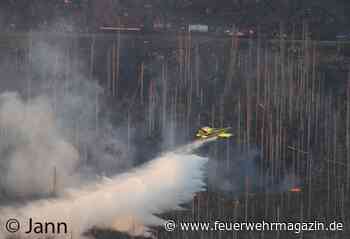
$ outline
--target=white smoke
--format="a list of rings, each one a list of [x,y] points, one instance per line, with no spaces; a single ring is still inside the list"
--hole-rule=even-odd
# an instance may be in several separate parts
[[[104,179],[101,183],[69,192],[62,199],[37,201],[21,208],[0,208],[1,219],[16,218],[20,220],[23,230],[19,235],[25,238],[34,238],[38,235],[22,233],[28,226],[28,218],[41,222],[67,222],[69,233],[61,237],[66,238],[71,238],[73,232],[73,238],[79,238],[87,231],[93,227],[108,228],[126,232],[135,235],[149,235],[148,226],[160,225],[163,220],[153,215],[179,208],[179,204],[189,201],[195,192],[202,190],[204,186],[204,167],[208,159],[191,154],[187,151],[182,154],[177,150],[162,155],[145,165],[131,172],[120,175],[110,179]],[[204,142],[187,145],[187,150],[201,146]]]
[[[0,99],[0,199],[7,198],[16,199],[40,196],[45,197],[51,192],[61,193],[65,188],[78,186],[102,174],[113,175],[131,168],[134,149],[129,143],[127,136],[119,131],[112,123],[106,109],[102,89],[96,81],[87,79],[84,68],[84,62],[79,60],[77,56],[72,60],[65,47],[53,46],[38,40],[31,50],[31,71],[25,76],[15,74],[1,75],[0,89],[7,88],[6,83],[17,77],[23,79],[17,83],[16,92],[1,92]]]
[[[49,194],[53,189],[55,181],[54,177],[55,173],[65,180],[55,182],[58,184],[71,181],[75,181],[73,172],[78,162],[79,154],[69,142],[65,141],[55,124],[54,115],[47,100],[40,97],[24,102],[18,94],[14,93],[4,93],[0,95],[0,126],[1,132],[0,151],[1,159],[0,163],[2,170],[1,181],[5,190],[9,194],[15,194],[18,196],[27,196],[37,192],[41,194]],[[67,185],[56,185],[60,188]]]
[[[95,83],[81,80],[72,80],[63,87],[55,87],[55,96],[61,100],[56,100],[49,90],[35,97],[25,100],[19,94],[12,92],[7,92],[0,95],[0,172],[2,192],[12,197],[45,196],[54,191],[58,193],[67,187],[74,187],[87,179],[104,172],[111,174],[125,171],[133,165],[132,156],[133,148],[126,143],[127,139],[121,140],[125,136],[118,134],[118,129],[113,127],[108,118],[99,116],[100,110],[95,99],[98,92],[98,88]]]

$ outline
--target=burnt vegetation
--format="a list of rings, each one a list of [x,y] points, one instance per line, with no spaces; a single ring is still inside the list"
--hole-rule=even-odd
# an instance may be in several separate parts
[[[71,66],[81,64],[71,55],[78,55],[86,59],[86,64],[82,67],[88,76],[86,80],[97,80],[104,88],[110,104],[117,112],[113,117],[115,124],[122,124],[139,132],[138,137],[130,140],[138,146],[137,156],[140,162],[145,161],[164,147],[164,141],[170,146],[191,140],[196,129],[204,125],[210,125],[219,127],[232,126],[235,138],[227,142],[217,142],[200,152],[226,165],[233,173],[227,179],[237,186],[235,190],[223,190],[209,184],[206,192],[197,194],[185,212],[173,212],[161,216],[177,221],[235,220],[240,221],[337,221],[344,222],[345,230],[341,232],[307,232],[297,236],[301,238],[349,238],[350,192],[350,80],[348,56],[348,45],[344,43],[327,44],[318,39],[331,39],[350,24],[345,13],[350,6],[344,1],[267,1],[224,1],[219,4],[213,1],[184,1],[157,1],[153,3],[154,12],[195,21],[202,21],[207,24],[226,24],[230,26],[256,26],[256,38],[242,39],[236,36],[208,37],[189,32],[172,32],[170,37],[144,34],[107,33],[79,36],[74,34],[51,39],[56,45],[63,41],[69,42],[64,60]],[[283,232],[166,232],[161,228],[154,228],[155,234],[162,238],[296,238],[295,234]],[[6,68],[17,74],[28,74],[26,65],[30,66],[30,37],[23,35],[17,36],[14,47],[9,43],[14,35],[3,36],[1,51],[16,63]],[[26,15],[19,13],[29,11],[22,1],[16,5],[14,0],[8,5],[18,10],[17,25],[11,31],[28,31],[28,26],[22,25],[20,18],[26,19]],[[127,235],[93,228],[88,234],[100,239],[111,238],[128,238]],[[128,9],[136,8],[138,4],[121,0],[109,3]],[[90,1],[82,1],[76,7],[95,17],[94,11],[87,7]],[[88,29],[93,29],[96,21],[82,15]],[[257,155],[248,161],[252,164],[241,163],[252,150]],[[169,129],[175,136],[172,142],[167,142]],[[69,79],[69,70],[63,76],[62,81]],[[57,10],[68,6],[58,4]],[[38,26],[43,21],[38,19]],[[286,33],[287,37],[280,37]]]

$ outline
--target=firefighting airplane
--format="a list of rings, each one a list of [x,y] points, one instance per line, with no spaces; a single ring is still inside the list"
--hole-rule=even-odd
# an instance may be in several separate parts
[[[199,129],[196,135],[197,139],[207,139],[216,137],[219,139],[227,139],[233,136],[233,134],[228,132],[228,130],[232,127],[222,128],[215,128],[207,127],[207,126]]]

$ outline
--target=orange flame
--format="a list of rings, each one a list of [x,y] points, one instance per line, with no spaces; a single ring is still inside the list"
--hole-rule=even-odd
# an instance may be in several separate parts
[[[293,192],[301,192],[302,191],[301,188],[295,187],[296,188],[292,188],[288,191]]]

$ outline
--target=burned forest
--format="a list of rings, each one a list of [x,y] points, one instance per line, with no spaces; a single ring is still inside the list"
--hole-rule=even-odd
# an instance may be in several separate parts
[[[75,239],[144,238],[284,238],[349,238],[350,208],[350,99],[349,47],[348,33],[339,31],[347,26],[347,16],[333,14],[344,4],[338,0],[334,10],[328,10],[326,0],[306,7],[300,1],[277,3],[235,1],[216,6],[206,1],[129,1],[71,1],[58,3],[44,15],[35,15],[49,6],[38,1],[28,9],[15,1],[3,6],[0,12],[0,239],[69,238]],[[263,10],[270,14],[259,23],[246,15]],[[55,225],[64,225],[67,230],[59,232]],[[8,17],[12,10],[18,17]],[[192,13],[192,9],[200,9],[199,14]],[[272,9],[281,10],[275,16]]]

